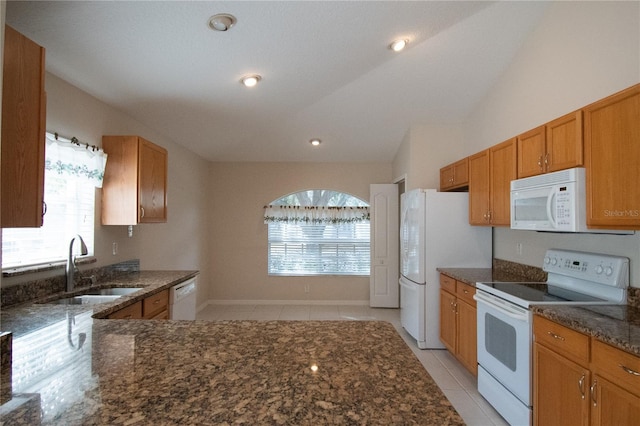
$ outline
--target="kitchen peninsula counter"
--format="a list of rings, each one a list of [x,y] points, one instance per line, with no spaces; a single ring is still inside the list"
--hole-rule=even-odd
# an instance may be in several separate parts
[[[463,421],[391,324],[377,321],[229,321],[111,320],[102,318],[125,303],[112,302],[94,307],[31,304],[2,310],[3,325],[26,323],[13,339],[14,402],[3,405],[0,421],[6,424],[40,424],[79,425],[158,425],[285,424],[305,425],[326,424],[376,424],[463,425]],[[160,274],[140,272],[138,277],[120,277],[117,284],[130,287],[136,279],[148,279],[147,292],[130,298],[144,297],[171,285],[158,283]],[[183,280],[190,276],[168,273],[168,281]]]

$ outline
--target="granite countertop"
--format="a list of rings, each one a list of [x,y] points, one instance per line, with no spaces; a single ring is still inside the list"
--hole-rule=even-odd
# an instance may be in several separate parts
[[[534,313],[595,338],[627,352],[640,356],[640,308],[628,305],[538,305],[532,308]]]
[[[532,308],[534,314],[538,314],[572,329],[594,337],[619,349],[640,356],[640,308],[634,305],[566,305],[555,304],[551,305],[537,305]],[[476,282],[521,282],[526,281],[535,282],[542,281],[543,276],[530,271],[523,275],[520,271],[507,268],[498,270],[490,268],[437,268],[438,271],[475,287]],[[635,294],[637,289],[631,289],[630,294]],[[630,300],[636,300],[636,298],[630,296]]]
[[[41,298],[35,301],[4,308],[0,312],[0,331],[12,331],[14,339],[24,334],[32,332],[66,318],[69,312],[75,315],[89,311],[96,318],[105,318],[110,314],[120,309],[193,277],[198,275],[198,271],[141,271],[124,274],[99,283],[94,286],[77,287],[73,292],[57,294]],[[89,289],[111,288],[116,287],[143,288],[139,291],[121,297],[112,302],[93,305],[65,305],[47,304],[47,302],[62,298],[81,294]]]
[[[463,421],[390,323],[374,321],[232,321],[114,320],[104,319],[108,314],[197,274],[192,271],[132,272],[100,286],[145,287],[140,291],[113,302],[97,305],[57,305],[28,303],[2,310],[2,328],[13,331],[12,399],[0,407],[0,424],[101,425],[135,425],[314,424],[374,424],[464,425]]]

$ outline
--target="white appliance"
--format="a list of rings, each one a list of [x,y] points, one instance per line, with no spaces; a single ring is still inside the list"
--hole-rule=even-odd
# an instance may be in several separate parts
[[[194,277],[178,284],[170,288],[170,318],[173,320],[195,320],[196,312],[196,301],[197,285],[196,278]]]
[[[401,264],[400,291],[401,323],[403,327],[417,342],[417,346],[422,349],[440,349],[445,347],[439,339],[439,274],[436,267],[491,267],[492,255],[492,236],[490,227],[471,227],[468,222],[468,193],[460,192],[438,192],[434,189],[416,189],[407,192],[401,196],[401,221],[400,236]]]
[[[622,257],[552,249],[546,252],[542,269],[548,273],[547,283],[514,283],[510,282],[476,283],[478,351],[478,390],[489,403],[512,425],[530,425],[532,420],[532,398],[530,394],[532,371],[531,361],[532,351],[532,314],[529,307],[539,304],[621,304],[626,302],[627,290],[629,283],[629,259]]]

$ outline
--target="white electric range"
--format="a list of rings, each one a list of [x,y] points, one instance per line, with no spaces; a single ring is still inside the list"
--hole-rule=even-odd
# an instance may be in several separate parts
[[[622,304],[626,302],[629,279],[629,258],[582,252],[551,249],[546,252],[542,269],[549,274],[546,283],[500,282],[476,283],[478,350],[478,390],[511,425],[530,425],[532,420],[531,375],[532,329],[532,314],[530,308],[537,304]]]

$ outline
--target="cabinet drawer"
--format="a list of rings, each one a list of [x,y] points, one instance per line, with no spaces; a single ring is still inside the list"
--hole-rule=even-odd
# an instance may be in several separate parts
[[[143,300],[143,317],[147,319],[153,318],[164,310],[168,310],[169,296],[169,291],[168,289],[153,295]]]
[[[570,358],[576,362],[581,363],[583,366],[589,363],[590,340],[588,336],[536,315],[534,319],[533,331],[534,330],[535,341],[546,346],[551,349]]]
[[[456,281],[456,293],[458,297],[474,307],[476,306],[476,301],[472,298],[476,291],[475,287],[459,281]]]
[[[441,288],[453,294],[457,293],[456,292],[456,280],[446,275],[442,274],[440,274],[440,282]]]
[[[640,396],[640,358],[592,338],[592,368],[595,372]]]
[[[108,316],[109,319],[142,319],[142,302],[137,302],[113,313]]]

